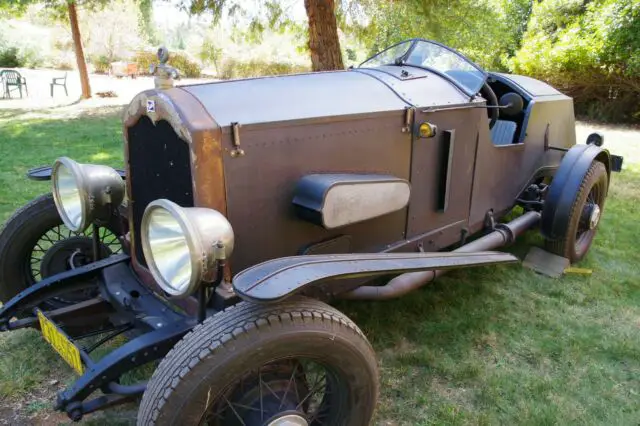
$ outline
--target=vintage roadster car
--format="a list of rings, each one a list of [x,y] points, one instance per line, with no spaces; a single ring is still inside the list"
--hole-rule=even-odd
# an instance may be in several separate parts
[[[241,80],[173,87],[166,51],[160,50],[156,89],[138,94],[123,113],[125,172],[59,157],[52,167],[32,171],[32,176],[52,180],[52,194],[44,195],[17,212],[6,224],[0,238],[0,329],[7,331],[30,327],[40,329],[44,337],[79,374],[77,381],[58,395],[56,406],[77,421],[86,414],[143,395],[137,422],[141,425],[366,425],[371,421],[379,392],[376,354],[357,325],[326,302],[336,298],[367,300],[391,299],[418,289],[450,269],[518,261],[513,254],[489,251],[508,244],[527,229],[539,229],[546,239],[548,251],[577,263],[588,252],[601,218],[611,173],[620,170],[622,160],[601,147],[603,139],[594,133],[585,144],[576,145],[572,100],[547,84],[527,77],[486,72],[459,53],[433,41],[413,39],[397,44],[350,70]],[[161,360],[149,382],[128,384],[121,380],[126,371]],[[126,337],[101,359],[92,358],[93,349],[125,333]],[[512,210],[511,222],[499,223]]]

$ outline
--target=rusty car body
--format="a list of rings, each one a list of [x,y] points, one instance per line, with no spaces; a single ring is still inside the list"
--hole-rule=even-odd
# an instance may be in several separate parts
[[[376,361],[367,339],[349,319],[323,302],[336,298],[375,300],[397,297],[421,287],[449,269],[518,261],[512,254],[490,251],[512,242],[521,232],[538,227],[548,241],[547,249],[574,262],[585,256],[599,224],[611,172],[620,170],[622,159],[601,148],[602,139],[593,134],[588,144],[576,145],[573,100],[543,82],[522,76],[486,72],[459,53],[436,42],[414,39],[397,44],[350,70],[228,81],[173,87],[166,51],[161,50],[156,89],[138,94],[124,111],[123,125],[127,203],[121,207],[126,185],[115,171],[62,158],[53,167],[53,194],[37,202],[71,230],[70,238],[51,245],[62,267],[40,266],[38,279],[13,272],[23,260],[13,253],[13,269],[0,270],[0,326],[5,331],[35,326],[75,357],[64,356],[82,376],[58,397],[57,406],[76,421],[86,414],[144,394],[138,424],[366,425],[374,412],[378,389]],[[149,383],[125,385],[118,380],[124,373],[149,362],[163,359]],[[96,362],[89,354],[94,348],[117,335],[134,331],[132,339]],[[15,248],[20,214],[11,219],[0,237],[0,252],[21,253]],[[120,254],[103,242],[104,229],[118,238]],[[499,221],[516,207],[519,214],[507,224]],[[78,343],[97,335],[106,336],[90,345]],[[49,169],[38,169],[36,176],[47,179]],[[21,241],[38,240],[35,231]],[[396,277],[385,283],[373,278]],[[98,389],[102,394],[88,399]]]

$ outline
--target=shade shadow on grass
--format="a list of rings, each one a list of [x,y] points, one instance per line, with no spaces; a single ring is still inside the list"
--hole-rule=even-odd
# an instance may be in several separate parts
[[[497,266],[455,271],[424,288],[398,300],[383,302],[341,302],[337,305],[358,323],[372,342],[379,355],[382,374],[382,395],[377,424],[564,424],[633,424],[640,416],[640,407],[637,403],[640,389],[640,285],[638,281],[640,258],[636,246],[639,230],[640,172],[629,170],[615,176],[599,233],[589,255],[579,266],[593,270],[592,275],[567,275],[557,280],[538,275],[517,265]],[[537,231],[530,231],[513,246],[505,249],[523,258],[531,245],[544,245]]]
[[[50,191],[49,182],[36,182],[26,179],[25,174],[32,167],[52,164],[57,157],[67,156],[81,162],[95,162],[121,168],[123,164],[122,132],[120,114],[112,109],[107,109],[104,113],[85,117],[62,120],[39,119],[22,121],[6,120],[0,119],[0,221],[6,220],[11,212],[39,194]]]

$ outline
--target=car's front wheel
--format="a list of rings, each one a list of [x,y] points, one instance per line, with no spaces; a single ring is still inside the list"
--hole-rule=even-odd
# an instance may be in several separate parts
[[[0,301],[5,302],[20,292],[44,278],[84,265],[92,261],[93,251],[92,239],[89,233],[78,233],[70,231],[63,223],[57,211],[52,195],[50,193],[38,197],[15,212],[0,232]],[[106,256],[120,252],[122,248],[117,236],[118,230],[107,227],[100,227],[100,235],[102,256]],[[53,307],[83,300],[91,296],[79,293],[50,302]]]
[[[378,372],[374,351],[358,327],[342,313],[324,303],[311,299],[296,299],[275,305],[259,305],[243,302],[209,318],[178,343],[157,368],[143,397],[138,417],[138,425],[234,425],[259,426],[299,425],[364,426],[369,424],[375,408],[378,392]]]

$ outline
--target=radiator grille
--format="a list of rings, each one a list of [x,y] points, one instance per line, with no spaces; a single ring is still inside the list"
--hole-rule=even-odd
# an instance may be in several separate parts
[[[161,120],[154,125],[148,117],[143,116],[136,124],[128,129],[129,169],[127,174],[131,184],[130,204],[133,215],[133,243],[137,258],[141,264],[146,266],[140,239],[140,229],[142,217],[146,207],[151,201],[161,198],[166,198],[183,207],[193,207],[194,203],[193,199],[189,149],[188,144],[176,134],[171,126],[167,121]]]

